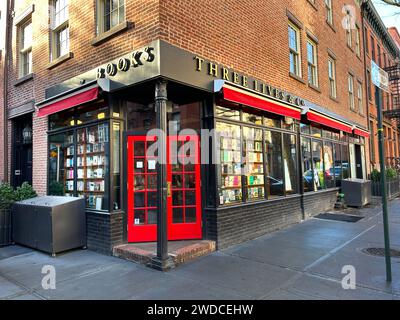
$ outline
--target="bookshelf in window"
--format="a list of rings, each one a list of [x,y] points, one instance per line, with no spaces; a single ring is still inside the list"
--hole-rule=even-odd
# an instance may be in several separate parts
[[[220,204],[236,203],[242,201],[241,162],[241,151],[240,128],[239,126],[218,122],[217,125],[217,131],[219,135],[220,155],[220,186],[219,190]]]

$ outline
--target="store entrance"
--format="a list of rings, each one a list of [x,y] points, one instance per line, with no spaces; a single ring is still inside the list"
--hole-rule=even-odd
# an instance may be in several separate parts
[[[32,117],[30,113],[29,115],[25,116],[19,117],[13,120],[13,130],[12,163],[12,185],[15,187],[20,186],[23,182],[27,182],[32,185]]]
[[[167,199],[168,240],[201,239],[202,235],[201,228],[201,200],[200,177],[199,141],[197,136],[169,136],[167,144],[167,185],[169,185]],[[128,242],[136,242],[157,241],[157,187],[156,154],[150,155],[156,141],[156,136],[128,136],[127,141],[128,146],[127,157],[127,173],[128,185],[127,189],[128,201]]]

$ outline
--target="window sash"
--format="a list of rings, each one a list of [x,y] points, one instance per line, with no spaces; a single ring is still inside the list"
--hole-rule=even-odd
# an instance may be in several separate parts
[[[356,52],[357,56],[360,56],[361,52],[360,43],[360,30],[358,26],[356,29]]]
[[[317,62],[316,45],[309,40],[308,39],[307,45],[307,49],[308,69],[308,77],[309,83],[315,86],[319,85],[318,84],[317,66]]]
[[[354,80],[353,76],[349,75],[348,80],[348,85],[349,101],[349,105],[352,110],[354,110]]]
[[[331,97],[336,98],[336,86],[335,63],[333,59],[329,58],[328,61],[328,73],[330,84],[330,93]]]
[[[97,15],[98,19],[97,26],[98,30],[98,34],[105,32],[111,29],[124,21],[125,17],[125,0],[98,0],[98,11]]]
[[[288,27],[289,47],[290,72],[298,76],[301,76],[300,55],[300,35],[299,30],[295,26],[290,23],[289,23]]]
[[[327,12],[327,21],[329,24],[333,24],[333,18],[332,5],[332,1],[330,0],[325,0],[325,4]]]

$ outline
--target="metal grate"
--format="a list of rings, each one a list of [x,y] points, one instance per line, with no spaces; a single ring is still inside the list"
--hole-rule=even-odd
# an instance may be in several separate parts
[[[385,256],[385,249],[383,248],[366,248],[361,251],[369,255],[383,257]],[[395,249],[390,249],[390,256],[394,258],[400,258],[400,251]]]

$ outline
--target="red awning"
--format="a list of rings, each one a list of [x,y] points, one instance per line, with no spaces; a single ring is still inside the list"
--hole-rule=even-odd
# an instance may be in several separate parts
[[[50,115],[61,111],[70,108],[77,106],[84,103],[92,101],[97,99],[99,89],[97,85],[94,87],[86,88],[86,90],[82,90],[48,103],[41,106],[39,108],[37,116],[42,117]]]
[[[368,131],[358,128],[355,128],[354,130],[354,134],[365,137],[365,138],[369,138],[370,135]]]
[[[332,128],[343,131],[348,133],[352,133],[352,126],[343,122],[310,110],[310,111],[307,112],[307,119],[313,122],[315,122],[326,126]]]
[[[222,90],[224,99],[233,102],[249,106],[255,108],[267,111],[273,113],[294,118],[300,120],[301,116],[301,108],[289,105],[272,100],[252,92],[243,90],[226,84],[222,88]]]

